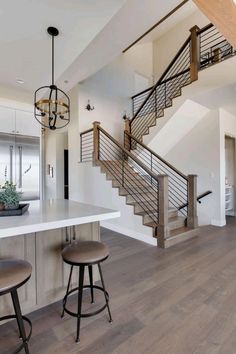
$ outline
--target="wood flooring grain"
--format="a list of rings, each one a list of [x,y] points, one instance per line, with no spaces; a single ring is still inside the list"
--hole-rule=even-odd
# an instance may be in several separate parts
[[[33,334],[29,345],[31,354],[72,354],[76,353],[89,354],[236,354],[236,218],[229,218],[228,225],[222,228],[208,226],[200,229],[200,236],[175,246],[169,249],[160,249],[110,231],[106,229],[102,229],[102,240],[109,246],[111,253],[110,258],[102,264],[106,285],[111,297],[111,308],[114,322],[110,325],[106,311],[92,318],[82,319],[81,334],[81,341],[78,345],[74,342],[76,325],[76,320],[66,315],[64,319],[60,319],[61,303],[59,302],[39,310],[28,315],[33,323]],[[13,322],[0,326],[0,354],[11,354],[18,342],[16,326]],[[91,306],[89,295],[86,291],[82,308],[86,310]],[[100,293],[96,293],[96,303],[93,308],[102,304],[103,298]],[[76,306],[76,296],[69,301],[72,308]]]

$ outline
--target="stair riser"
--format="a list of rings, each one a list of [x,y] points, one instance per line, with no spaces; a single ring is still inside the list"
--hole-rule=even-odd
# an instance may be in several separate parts
[[[185,225],[185,220],[181,218],[177,219],[177,220],[173,222],[169,222],[168,225],[168,229],[169,231],[177,229],[181,227],[184,227]]]

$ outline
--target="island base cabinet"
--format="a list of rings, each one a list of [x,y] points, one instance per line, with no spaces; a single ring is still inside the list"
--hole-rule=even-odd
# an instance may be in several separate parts
[[[29,281],[18,290],[20,302],[22,308],[22,312],[26,314],[49,304],[63,299],[66,291],[70,269],[70,265],[63,262],[61,255],[62,249],[69,244],[81,240],[89,240],[100,241],[100,227],[99,222],[90,223],[29,234],[0,239],[0,258],[15,258],[27,260],[32,266],[32,275]],[[10,295],[0,296],[0,317],[9,314],[13,313],[13,309]],[[77,287],[79,274],[78,267],[74,267],[72,282],[72,287]],[[94,267],[94,281],[98,280],[98,273],[96,267]],[[88,273],[84,281],[88,282]]]
[[[69,277],[70,265],[64,263],[61,256],[61,252],[64,246],[79,240],[100,240],[100,229],[99,222],[95,222],[94,223],[84,224],[60,229],[36,233],[36,263],[37,285],[37,304],[41,307],[50,303],[60,300],[64,297]],[[79,276],[78,267],[74,267],[71,285],[72,288],[78,286],[78,278]],[[98,274],[96,270],[94,272],[94,281],[98,280]],[[85,281],[88,281],[88,274],[85,274]]]
[[[18,289],[19,299],[21,306],[23,312],[28,312],[36,307],[36,286],[35,263],[35,233],[7,238],[0,239],[0,259],[9,258],[15,258],[25,260],[29,262],[32,266],[32,273],[31,277],[24,286]],[[0,317],[14,313],[13,308],[11,297],[9,293],[0,297]]]

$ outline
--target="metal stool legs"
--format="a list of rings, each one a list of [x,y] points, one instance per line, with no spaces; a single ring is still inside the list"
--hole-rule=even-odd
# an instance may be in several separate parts
[[[82,303],[83,290],[84,278],[84,266],[80,266],[79,276],[79,280],[78,297],[78,304],[77,321],[77,331],[76,342],[79,342],[80,326],[81,313]]]
[[[109,304],[109,297],[107,295],[106,288],[105,290],[105,285],[102,272],[100,263],[99,262],[98,267],[99,271],[101,280],[102,286],[104,290],[104,294],[107,307],[109,316],[109,322],[112,323],[112,318],[110,309]]]
[[[93,274],[92,265],[90,265],[88,266],[89,272],[90,285],[91,289],[91,303],[94,303],[94,298],[93,283]]]
[[[62,312],[61,317],[64,317],[65,308],[67,301],[67,299],[69,291],[71,280],[73,270],[73,266],[71,266],[70,272],[69,279],[66,292],[66,295],[63,301],[63,308]]]
[[[101,280],[102,286],[94,285],[93,282],[93,274],[92,265],[84,265],[80,264],[79,267],[79,272],[78,287],[73,289],[69,290],[71,282],[71,279],[73,268],[71,265],[71,269],[65,297],[63,299],[63,303],[62,318],[65,312],[72,316],[77,318],[76,342],[80,342],[80,330],[81,318],[93,316],[101,312],[106,308],[108,309],[109,318],[109,322],[112,323],[112,318],[110,309],[109,304],[109,295],[106,290],[100,263],[98,263],[98,267]],[[90,288],[91,294],[91,302],[94,303],[94,288],[104,293],[105,300],[105,304],[100,308],[92,312],[82,313],[82,307],[83,289]],[[68,296],[77,291],[78,294],[77,312],[73,312],[66,307],[67,303]],[[89,271],[89,275],[90,285],[84,285],[84,271],[86,266],[88,266]]]
[[[20,336],[21,337],[23,342],[22,347],[21,347],[14,353],[18,353],[23,347],[25,349],[25,353],[28,354],[29,354],[28,344],[26,334],[22,315],[19,301],[17,291],[16,289],[11,291],[11,295],[14,308],[16,316],[18,326],[19,330]]]

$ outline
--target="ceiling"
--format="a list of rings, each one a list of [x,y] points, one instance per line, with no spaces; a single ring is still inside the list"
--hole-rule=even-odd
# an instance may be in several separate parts
[[[59,77],[99,32],[111,19],[116,12],[123,6],[126,0],[25,0],[18,1],[14,0],[0,0],[0,46],[1,50],[0,63],[0,83],[4,85],[17,86],[16,80],[21,78],[25,82],[22,86],[26,90],[33,91],[40,86],[49,83],[51,67],[51,40],[46,31],[47,27],[51,25],[57,27],[61,34],[55,39],[55,51],[56,59],[55,76]]]
[[[189,0],[185,5],[181,7],[163,22],[154,29],[142,39],[139,43],[139,44],[148,42],[156,40],[161,37],[164,33],[168,32],[168,31],[186,18],[192,15],[194,12],[199,11],[197,7],[193,2],[192,0]]]
[[[20,90],[33,94],[34,90],[42,85],[49,84],[51,79],[51,40],[46,30],[49,25],[59,28],[60,34],[55,41],[55,75],[57,84],[66,91],[70,90],[73,86],[96,72],[114,59],[126,47],[182,2],[182,0],[170,0],[166,1],[160,0],[37,0],[23,0],[19,1],[13,0],[0,0],[0,44],[1,48],[0,65],[0,85]],[[24,85],[16,84],[16,79],[23,79]]]

